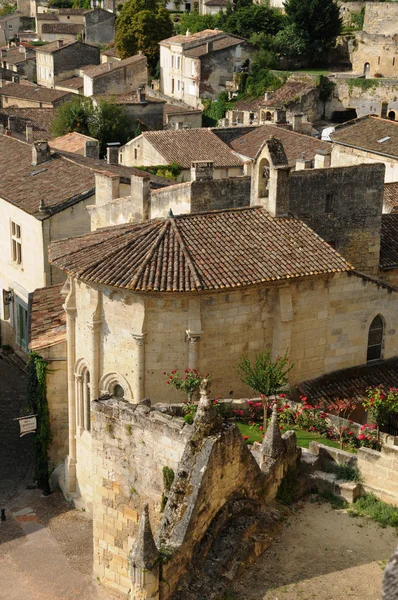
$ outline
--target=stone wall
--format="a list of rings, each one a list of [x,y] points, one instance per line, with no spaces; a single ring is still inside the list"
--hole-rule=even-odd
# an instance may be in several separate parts
[[[85,41],[89,44],[108,44],[114,40],[115,30],[115,22],[116,16],[110,12],[100,9],[88,12],[85,16]]]
[[[375,114],[379,116],[386,116],[393,110],[398,118],[398,80],[386,80],[378,78],[373,80],[374,86],[355,85],[346,78],[333,78],[332,80],[335,84],[332,96],[326,104],[326,114],[327,118],[331,118],[334,112],[349,109],[355,109],[358,117],[364,116],[370,114]],[[365,79],[361,81],[365,84]],[[398,77],[398,70],[396,74]]]
[[[199,94],[200,98],[216,98],[220,92],[225,91],[227,82],[233,81],[234,67],[237,63],[243,64],[247,59],[251,59],[252,55],[252,46],[248,43],[243,43],[236,47],[236,46],[215,52],[210,52],[200,58],[200,83]]]
[[[377,163],[385,165],[385,183],[398,181],[398,161],[392,158],[386,157],[359,149],[341,145],[334,143],[332,146],[332,167],[344,167],[352,165],[362,165],[368,163]]]
[[[383,198],[384,167],[380,165],[365,165],[348,167],[344,169],[338,168],[310,169],[291,173],[289,183],[289,210],[313,229],[317,234],[330,243],[352,264],[360,271],[378,275],[380,247],[380,234]]]
[[[398,446],[383,445],[380,452],[366,448],[362,448],[358,449],[358,467],[361,473],[363,479],[362,484],[365,492],[371,492],[383,501],[393,504],[398,505]]]
[[[83,78],[84,82],[84,95],[87,96],[106,94],[113,94],[134,92],[140,87],[146,85],[147,81],[147,64],[144,55],[142,59],[132,64],[128,64],[120,68],[120,63],[106,63],[110,68],[109,72],[102,73],[102,74],[92,78],[92,79],[84,74]]]
[[[392,36],[396,34],[398,25],[398,6],[393,2],[366,2],[365,16],[364,21],[363,30],[370,34],[377,34],[390,35]]]
[[[53,54],[53,65],[54,73],[53,73],[55,80],[60,79],[66,79],[69,75],[72,76],[74,70],[89,65],[98,65],[100,62],[100,48],[81,42],[76,42],[78,43],[68,45]]]
[[[352,65],[352,70],[360,75],[365,73],[365,67],[368,63],[369,67],[366,70],[366,77],[382,76],[385,77],[397,77],[398,73],[398,45],[395,38],[388,35],[378,34],[371,34],[366,31],[356,32],[355,39],[355,45],[351,55]],[[387,2],[383,5],[386,7],[392,6],[396,8],[394,2]],[[374,3],[366,3],[370,6]]]

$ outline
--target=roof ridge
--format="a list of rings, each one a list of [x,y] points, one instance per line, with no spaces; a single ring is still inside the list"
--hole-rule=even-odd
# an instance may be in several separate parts
[[[195,281],[195,287],[199,290],[203,289],[204,287],[199,275],[194,265],[189,252],[183,240],[174,217],[171,220],[171,225],[185,258],[187,264],[192,274]]]
[[[155,252],[158,248],[162,240],[164,239],[166,231],[169,226],[169,219],[167,219],[161,228],[155,243],[153,243],[150,249],[146,254],[135,274],[132,279],[129,288],[133,290],[135,289],[140,278],[146,267],[153,256]]]

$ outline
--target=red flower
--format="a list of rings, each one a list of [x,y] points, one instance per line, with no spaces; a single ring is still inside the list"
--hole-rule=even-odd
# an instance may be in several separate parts
[[[248,440],[248,436],[243,436],[244,441],[245,440]]]
[[[290,405],[289,404],[285,404],[283,408],[285,409],[289,409],[290,407]]]
[[[166,372],[164,370],[163,375],[166,375]]]
[[[263,430],[263,426],[260,426],[259,429],[261,432]]]
[[[366,438],[367,437],[363,434],[360,434],[358,437],[359,440],[365,440]]]
[[[286,396],[286,394],[279,394],[280,399],[281,398],[285,398]]]

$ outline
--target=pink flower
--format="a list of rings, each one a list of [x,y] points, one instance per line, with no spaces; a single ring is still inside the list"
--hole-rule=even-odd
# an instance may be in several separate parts
[[[280,399],[281,398],[285,398],[286,396],[286,394],[279,394]]]
[[[259,429],[261,432],[263,430],[263,426],[260,426]]]

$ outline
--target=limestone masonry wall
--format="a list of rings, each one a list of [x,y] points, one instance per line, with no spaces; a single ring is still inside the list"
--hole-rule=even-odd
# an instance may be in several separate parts
[[[362,486],[366,492],[372,492],[383,501],[397,505],[398,503],[398,447],[389,445],[383,445],[380,452],[366,448],[362,448],[358,449],[358,467],[361,473],[363,480]]]

